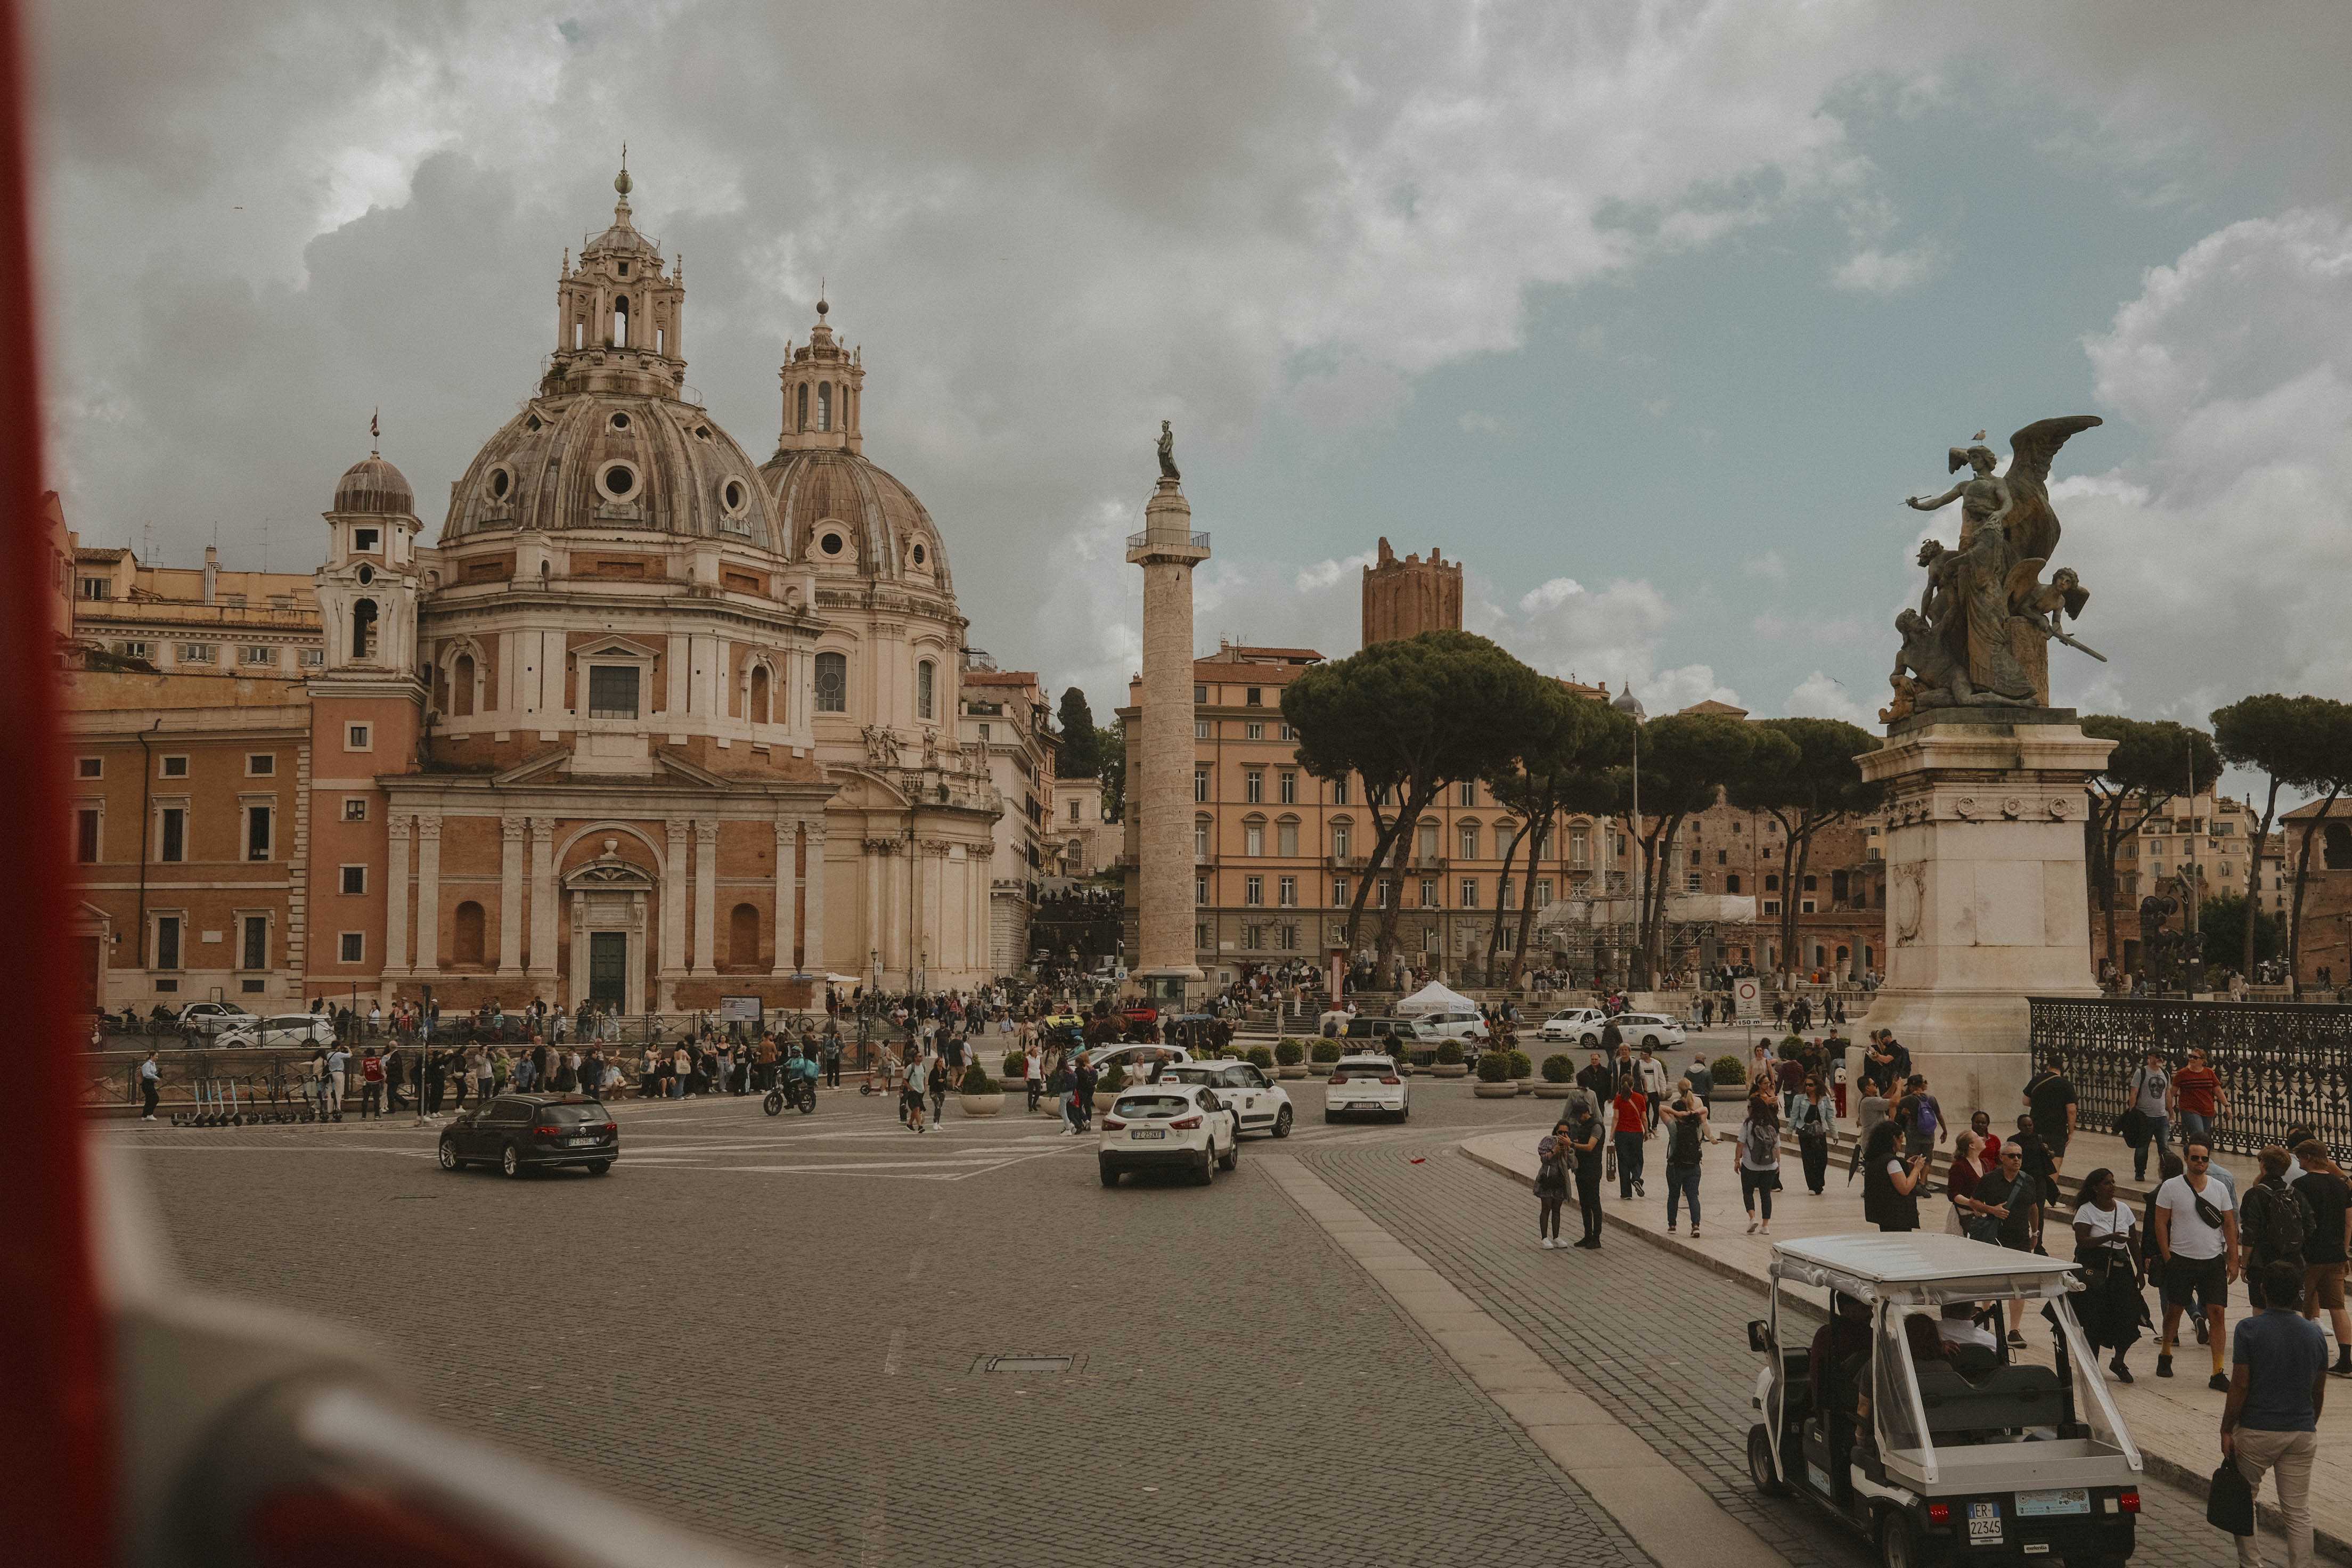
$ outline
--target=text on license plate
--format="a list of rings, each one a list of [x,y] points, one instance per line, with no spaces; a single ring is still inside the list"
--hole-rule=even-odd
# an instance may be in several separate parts
[[[2021,1492],[2017,1495],[2018,1511],[2021,1517],[2090,1513],[2090,1501],[2087,1489],[2057,1489]]]
[[[593,1134],[572,1136],[568,1141],[571,1145],[578,1146],[593,1144],[599,1141],[599,1135]]]
[[[1164,1129],[1138,1129],[1131,1131],[1130,1137],[1134,1140],[1164,1140],[1168,1134]]]
[[[1999,1542],[2002,1538],[2002,1527],[1999,1502],[1990,1500],[1974,1500],[1968,1504],[1968,1537],[1970,1542]]]

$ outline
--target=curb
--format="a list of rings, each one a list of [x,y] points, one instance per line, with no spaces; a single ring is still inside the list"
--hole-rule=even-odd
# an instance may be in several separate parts
[[[1765,1286],[1730,1264],[1682,1243],[1678,1238],[1664,1237],[1616,1216],[1604,1205],[1603,1226],[1613,1226],[1762,1296]],[[2145,1474],[2162,1481],[2201,1506],[2211,1476],[2144,1448],[2140,1451]],[[2352,1542],[2325,1529],[2314,1527],[2315,1551],[2337,1562],[2352,1565]],[[1471,1149],[1466,1140],[1454,1146],[1465,1159],[1517,1183],[1528,1179],[1498,1160]],[[2257,1501],[2261,1523],[2268,1530],[2284,1537],[2284,1522],[2272,1502]]]

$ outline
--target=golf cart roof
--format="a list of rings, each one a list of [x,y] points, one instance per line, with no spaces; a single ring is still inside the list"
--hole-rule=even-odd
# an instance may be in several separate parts
[[[1776,1279],[1829,1288],[1864,1301],[1937,1306],[1946,1301],[2060,1297],[2081,1286],[2073,1263],[1937,1232],[1891,1233],[1871,1232],[1786,1240],[1775,1244],[1769,1273]]]

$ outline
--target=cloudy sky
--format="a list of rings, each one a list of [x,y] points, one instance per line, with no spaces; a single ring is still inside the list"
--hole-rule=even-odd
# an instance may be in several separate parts
[[[1354,650],[1360,566],[1380,536],[1468,563],[1472,623],[1549,671],[1632,682],[1654,708],[1716,695],[1765,712],[1865,717],[1879,705],[1922,524],[1901,498],[1943,488],[1946,447],[2063,412],[2103,416],[2060,459],[2061,549],[2093,591],[2081,633],[2111,664],[2053,650],[2062,702],[2189,720],[2250,690],[2352,694],[2352,122],[2342,94],[2352,6],[1790,0],[1692,3],[776,4],[772,0],[324,2],[50,0],[38,27],[53,468],[82,537],[192,562],[215,535],[232,558],[307,570],[334,476],[363,451],[372,408],[425,511],[535,384],[562,252],[608,220],[618,144],[628,142],[638,223],[687,259],[689,379],[744,446],[764,456],[779,422],[775,367],[827,279],[836,327],[866,353],[866,453],[913,486],[943,527],[974,645],[1111,706],[1137,662],[1139,584],[1119,549],[1150,490],[1157,420],[1174,420],[1188,495],[1217,552],[1200,580],[1198,636]]]

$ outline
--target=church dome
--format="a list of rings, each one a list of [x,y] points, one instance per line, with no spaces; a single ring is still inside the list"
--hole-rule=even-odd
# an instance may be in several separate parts
[[[827,567],[853,568],[864,576],[935,584],[944,592],[952,588],[938,531],[922,504],[901,481],[860,454],[839,448],[780,450],[760,470],[772,498],[779,529],[793,559]]]
[[[348,468],[337,482],[331,511],[391,516],[413,515],[415,492],[397,467],[373,454]]]
[[[776,552],[782,545],[759,468],[704,408],[676,398],[613,390],[568,392],[534,398],[484,446],[454,488],[443,542],[514,530],[639,529],[667,534],[736,540],[750,547]]]

